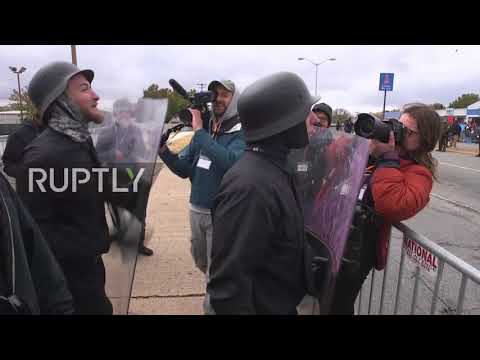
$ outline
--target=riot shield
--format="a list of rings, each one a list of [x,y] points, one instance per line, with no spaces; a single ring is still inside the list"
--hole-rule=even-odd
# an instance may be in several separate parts
[[[113,306],[114,314],[127,314],[129,306],[139,245],[145,234],[145,222],[147,205],[150,189],[156,178],[159,168],[156,164],[157,156],[168,104],[168,99],[140,99],[137,104],[130,104],[127,108],[115,109],[115,102],[111,122],[98,129],[92,137],[100,163],[108,172],[107,194],[105,200],[106,215],[111,243],[109,252],[103,256],[106,270],[106,292]]]
[[[290,156],[294,166],[297,190],[303,205],[305,221],[307,255],[305,264],[307,277],[307,286],[309,293],[313,295],[319,300],[321,313],[327,313],[335,284],[335,280],[340,268],[353,215],[368,158],[368,143],[366,139],[354,135],[323,128],[317,128],[310,136],[310,143],[306,148],[293,151]]]

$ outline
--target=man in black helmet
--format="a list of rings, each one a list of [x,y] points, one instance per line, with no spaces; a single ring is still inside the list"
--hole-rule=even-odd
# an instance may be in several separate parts
[[[245,89],[239,100],[238,108],[247,144],[246,152],[225,175],[214,203],[213,214],[213,243],[210,279],[207,289],[215,314],[297,314],[296,307],[305,295],[303,251],[304,247],[304,222],[300,201],[295,189],[293,173],[287,158],[291,149],[306,147],[308,143],[306,120],[312,105],[317,99],[312,98],[304,82],[297,75],[290,73],[278,73],[257,81]]]
[[[316,128],[325,129],[321,132],[322,136],[316,138],[317,143],[319,141],[323,143],[332,143],[333,136],[330,130],[330,126],[332,121],[332,108],[328,104],[324,103],[319,103],[312,106],[312,111],[315,116],[308,117],[307,124],[307,130],[310,135],[316,132]]]
[[[90,86],[95,74],[90,70],[81,70],[67,62],[54,62],[43,67],[34,76],[29,85],[28,94],[39,112],[40,119],[47,127],[25,150],[23,158],[24,174],[17,179],[23,199],[50,246],[64,273],[73,299],[76,314],[112,314],[113,310],[112,305],[105,293],[105,269],[101,255],[107,252],[109,248],[108,229],[105,217],[104,200],[98,190],[99,178],[93,174],[88,182],[78,182],[77,188],[73,191],[73,177],[70,184],[63,174],[77,168],[89,169],[100,166],[97,157],[88,128],[89,122],[101,123],[104,115],[97,107],[99,97]],[[39,186],[32,186],[30,169],[54,170],[54,174],[48,173],[50,184],[45,181],[44,191]],[[57,188],[66,183],[71,185],[62,191],[57,191],[52,185],[52,179]],[[84,175],[78,175],[83,179]]]
[[[312,112],[314,112],[317,118],[317,122],[313,125],[324,128],[329,128],[331,124],[332,120],[332,109],[328,104],[324,103],[318,103],[320,104],[315,104],[312,108]]]

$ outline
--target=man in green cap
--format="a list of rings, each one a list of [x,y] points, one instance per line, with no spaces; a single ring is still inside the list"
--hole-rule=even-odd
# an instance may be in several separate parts
[[[159,151],[160,157],[173,173],[183,178],[189,178],[192,184],[190,198],[191,252],[196,265],[206,276],[206,282],[209,282],[209,268],[211,260],[212,228],[211,208],[224,174],[241,156],[245,147],[245,142],[242,127],[237,109],[239,92],[234,83],[229,80],[213,81],[208,85],[208,90],[214,92],[216,96],[209,116],[202,119],[202,114],[197,110],[190,109],[192,116],[192,127],[195,133],[189,145],[177,155],[172,153],[165,144]],[[204,309],[206,314],[212,313],[207,295],[204,304]]]

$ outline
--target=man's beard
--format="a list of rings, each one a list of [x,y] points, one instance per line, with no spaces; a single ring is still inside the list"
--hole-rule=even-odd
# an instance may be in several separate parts
[[[225,111],[220,111],[222,112],[218,111],[215,111],[214,109],[214,115],[218,118],[224,115]]]
[[[98,111],[92,112],[86,112],[82,111],[82,113],[87,122],[92,122],[98,124],[102,123],[104,119],[105,115],[102,111],[96,110]]]
[[[218,110],[218,109],[216,110],[214,105],[213,110],[213,112],[216,117],[218,118],[224,115],[227,109],[227,106],[223,106],[223,110]]]

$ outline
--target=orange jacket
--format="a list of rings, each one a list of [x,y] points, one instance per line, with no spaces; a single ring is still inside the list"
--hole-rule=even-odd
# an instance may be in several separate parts
[[[382,270],[385,266],[387,255],[388,245],[390,238],[392,224],[401,221],[411,218],[424,208],[428,204],[433,184],[432,175],[428,169],[411,160],[399,159],[399,167],[379,165],[372,175],[370,184],[376,212],[383,217],[384,221],[380,229],[377,245],[377,261],[374,267],[378,270]],[[393,160],[393,164],[398,164],[398,157]]]

